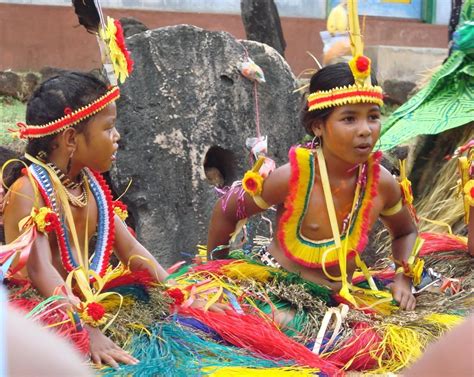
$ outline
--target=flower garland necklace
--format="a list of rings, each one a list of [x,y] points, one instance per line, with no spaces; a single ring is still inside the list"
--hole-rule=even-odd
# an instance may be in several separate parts
[[[114,213],[111,193],[105,181],[100,174],[84,168],[84,181],[88,183],[92,194],[96,202],[98,211],[97,236],[97,240],[94,252],[91,257],[89,268],[101,276],[105,275],[113,249],[115,232],[114,223]],[[60,215],[61,211],[57,201],[54,186],[46,168],[35,163],[30,165],[29,169],[38,184],[39,189],[47,207],[51,208],[61,220],[56,223],[55,228],[62,264],[68,273],[81,266],[76,260],[72,251],[69,234],[64,215]]]

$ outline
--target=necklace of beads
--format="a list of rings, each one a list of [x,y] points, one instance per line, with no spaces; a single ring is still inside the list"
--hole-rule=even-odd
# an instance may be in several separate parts
[[[87,206],[88,202],[88,194],[85,183],[85,175],[83,171],[81,171],[81,179],[79,183],[74,182],[68,177],[54,164],[54,163],[50,162],[46,165],[51,168],[58,177],[65,188],[65,191],[69,201],[72,205],[76,207],[83,208]],[[73,194],[67,189],[76,189],[80,187],[82,192],[78,195]]]
[[[113,249],[115,231],[114,224],[114,215],[112,201],[112,196],[110,190],[102,176],[98,173],[86,168],[84,171],[84,180],[88,181],[91,192],[96,202],[98,211],[97,234],[97,239],[94,251],[90,259],[89,269],[94,271],[101,276],[106,272]],[[60,220],[55,230],[57,238],[62,264],[68,273],[81,266],[77,262],[72,251],[69,234],[65,217],[61,212],[60,206],[57,200],[52,182],[45,168],[37,164],[32,164],[29,168],[38,185],[45,204],[57,214]]]

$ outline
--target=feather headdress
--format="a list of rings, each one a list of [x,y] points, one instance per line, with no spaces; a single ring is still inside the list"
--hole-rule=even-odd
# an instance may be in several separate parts
[[[118,81],[123,83],[132,71],[133,67],[133,61],[130,56],[130,54],[126,47],[123,33],[123,29],[119,21],[109,17],[105,18],[99,0],[72,0],[74,9],[80,23],[88,32],[96,35],[100,49],[104,68],[109,81],[111,85],[116,85]]]

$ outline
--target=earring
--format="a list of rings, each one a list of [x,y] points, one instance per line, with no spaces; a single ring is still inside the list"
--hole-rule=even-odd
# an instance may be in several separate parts
[[[43,162],[46,162],[47,157],[47,153],[44,151],[42,150],[38,152],[36,156],[37,159]]]
[[[321,136],[315,135],[311,142],[311,149],[313,149],[318,148],[322,146],[322,141]]]
[[[72,166],[72,158],[74,151],[72,151],[69,157],[67,165],[66,174],[69,174],[70,171]]]

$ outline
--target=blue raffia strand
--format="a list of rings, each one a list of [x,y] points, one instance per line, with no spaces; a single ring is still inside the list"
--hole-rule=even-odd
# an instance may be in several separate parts
[[[173,322],[164,322],[153,326],[149,329],[151,337],[144,332],[133,337],[128,349],[140,362],[136,365],[123,365],[118,371],[112,368],[102,369],[101,376],[127,376],[131,375],[143,377],[161,376],[168,377],[206,376],[219,368],[234,366],[256,368],[273,368],[294,365],[294,362],[280,362],[262,359],[252,356],[245,350],[217,343],[207,339],[199,337],[196,333],[185,329]],[[207,367],[213,368],[205,373],[201,370]]]

